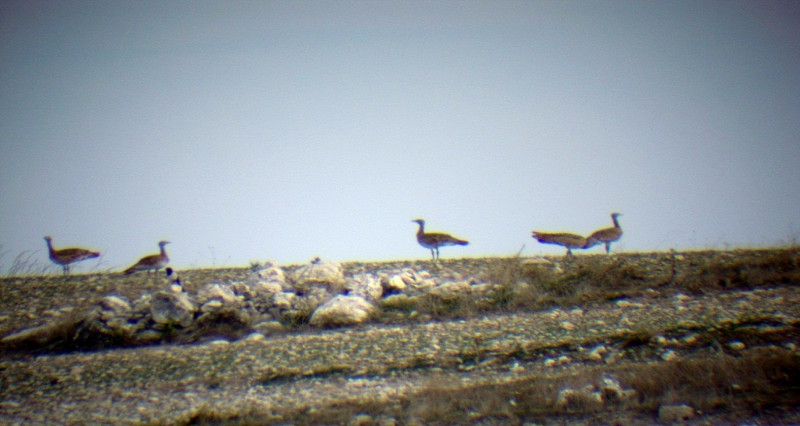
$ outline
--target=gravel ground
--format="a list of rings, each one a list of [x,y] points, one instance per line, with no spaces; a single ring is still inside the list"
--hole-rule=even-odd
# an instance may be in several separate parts
[[[485,386],[506,386],[532,379],[561,386],[566,378],[597,377],[630,365],[659,365],[683,358],[707,356],[713,350],[736,353],[767,345],[798,353],[800,316],[800,292],[792,285],[777,285],[766,288],[724,291],[701,295],[655,292],[600,303],[584,308],[558,308],[537,312],[515,312],[436,322],[373,325],[325,330],[304,329],[296,333],[266,336],[257,333],[235,342],[220,340],[191,345],[168,345],[76,353],[40,355],[5,354],[0,361],[0,424],[48,424],[71,423],[110,424],[183,424],[199,418],[232,419],[255,415],[259,423],[297,422],[305,415],[322,419],[326,409],[351,404],[391,407],[413,412],[414,395],[432,388],[464,389]],[[94,302],[105,278],[93,276],[5,279],[2,318],[3,334]],[[552,421],[651,423],[657,419],[653,414],[614,412],[606,418],[552,417]],[[389,414],[354,416],[352,423],[414,424],[412,413],[400,419]],[[704,338],[720,330],[744,327],[756,329],[732,342]],[[350,265],[348,273],[379,268],[420,267],[420,262]],[[766,422],[798,422],[800,414],[791,408]],[[140,277],[128,282],[131,296],[139,295],[149,285]],[[700,414],[693,421],[711,424],[726,418]],[[632,336],[651,335],[648,344],[631,345]],[[466,275],[478,272],[453,263],[448,266]],[[245,272],[238,270],[214,271],[235,279]],[[520,419],[511,417],[489,423],[518,423]],[[73,295],[65,305],[64,294]]]

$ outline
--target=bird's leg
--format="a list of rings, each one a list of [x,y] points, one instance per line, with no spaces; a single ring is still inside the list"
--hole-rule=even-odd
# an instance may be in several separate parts
[[[605,246],[605,247],[607,254],[610,254],[610,243],[606,243]]]

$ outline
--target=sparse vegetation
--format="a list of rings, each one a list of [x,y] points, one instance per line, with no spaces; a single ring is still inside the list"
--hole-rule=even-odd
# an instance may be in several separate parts
[[[9,256],[8,251],[0,251],[0,265],[4,265],[0,269],[5,271],[4,275],[9,277],[14,276],[34,276],[46,274],[53,269],[52,264],[48,263],[41,263],[38,258],[40,255],[37,250],[27,250],[20,253],[12,259],[10,265],[6,266],[3,261]],[[0,250],[2,250],[1,245]]]
[[[0,392],[26,404],[37,404],[29,390],[36,388],[44,400],[55,395],[65,401],[76,386],[88,389],[75,394],[76,402],[94,388],[113,395],[144,394],[142,401],[158,401],[148,413],[134,405],[146,423],[206,424],[350,424],[518,424],[528,422],[655,423],[663,406],[688,405],[703,423],[735,423],[745,421],[772,423],[800,421],[800,294],[800,248],[652,253],[557,257],[544,261],[521,258],[443,260],[435,270],[426,261],[344,265],[346,273],[405,268],[429,272],[432,280],[450,276],[466,277],[463,291],[414,295],[396,294],[382,302],[372,324],[353,328],[317,329],[307,325],[311,310],[285,316],[286,333],[244,338],[253,321],[235,309],[224,309],[197,322],[189,332],[174,324],[163,325],[163,340],[182,345],[90,354],[82,350],[125,347],[129,336],[121,334],[99,342],[90,334],[75,333],[81,325],[67,320],[39,345],[17,348],[0,359]],[[2,279],[3,296],[0,336],[32,325],[47,312],[66,307],[60,314],[67,318],[111,292],[132,299],[161,285],[155,280],[100,274],[77,276],[21,276]],[[249,268],[180,271],[186,288],[194,291],[206,283],[243,278],[251,272]],[[174,411],[157,396],[186,392],[204,400]],[[183,345],[217,337],[224,339],[211,345]],[[79,372],[90,368],[92,377]],[[117,396],[117,410],[124,398]]]

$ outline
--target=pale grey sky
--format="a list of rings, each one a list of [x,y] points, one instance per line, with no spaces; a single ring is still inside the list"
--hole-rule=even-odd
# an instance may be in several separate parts
[[[6,265],[19,252],[36,249],[42,262],[47,262],[43,235],[52,235],[55,247],[80,246],[103,251],[102,269],[121,269],[156,250],[159,239],[173,241],[167,248],[174,267],[245,265],[253,259],[303,263],[315,256],[333,260],[427,259],[430,253],[416,244],[414,218],[425,217],[429,228],[470,240],[469,247],[442,248],[442,258],[513,255],[525,244],[524,255],[559,254],[565,250],[536,243],[530,230],[588,232],[610,225],[609,213],[619,210],[625,235],[615,249],[626,251],[768,246],[789,242],[800,230],[800,2],[783,1],[508,1],[504,2],[288,1],[24,1],[0,2],[0,240]],[[91,270],[97,263],[89,260],[75,270]]]

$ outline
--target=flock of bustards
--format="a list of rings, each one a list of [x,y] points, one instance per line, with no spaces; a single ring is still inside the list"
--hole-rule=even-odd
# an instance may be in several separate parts
[[[571,233],[560,232],[556,233],[533,231],[532,235],[539,243],[560,245],[567,249],[566,255],[572,255],[572,249],[587,249],[603,243],[608,254],[610,250],[610,245],[621,238],[623,232],[617,219],[622,213],[612,213],[611,216],[614,226],[597,230],[587,237]],[[459,245],[469,245],[468,241],[454,237],[446,233],[430,232],[425,232],[425,222],[422,218],[411,221],[420,225],[416,235],[417,240],[420,245],[430,250],[434,262],[439,259],[439,248],[444,246]],[[50,236],[44,237],[48,247],[50,259],[55,263],[62,266],[64,275],[69,274],[70,264],[100,256],[99,252],[78,248],[53,249],[52,240]],[[159,241],[160,253],[145,256],[124,271],[126,275],[139,271],[156,271],[166,266],[170,260],[164,248],[170,241]]]
[[[600,244],[605,244],[606,253],[610,253],[610,245],[621,238],[623,232],[617,219],[622,213],[612,213],[611,216],[614,226],[597,230],[587,237],[571,233],[561,232],[553,233],[533,231],[532,235],[539,243],[559,245],[567,249],[566,255],[572,255],[572,249],[587,249]],[[429,233],[424,230],[425,221],[421,218],[411,221],[420,224],[416,236],[420,245],[431,250],[433,262],[439,258],[439,247],[454,245],[467,245],[468,241],[443,233]]]

